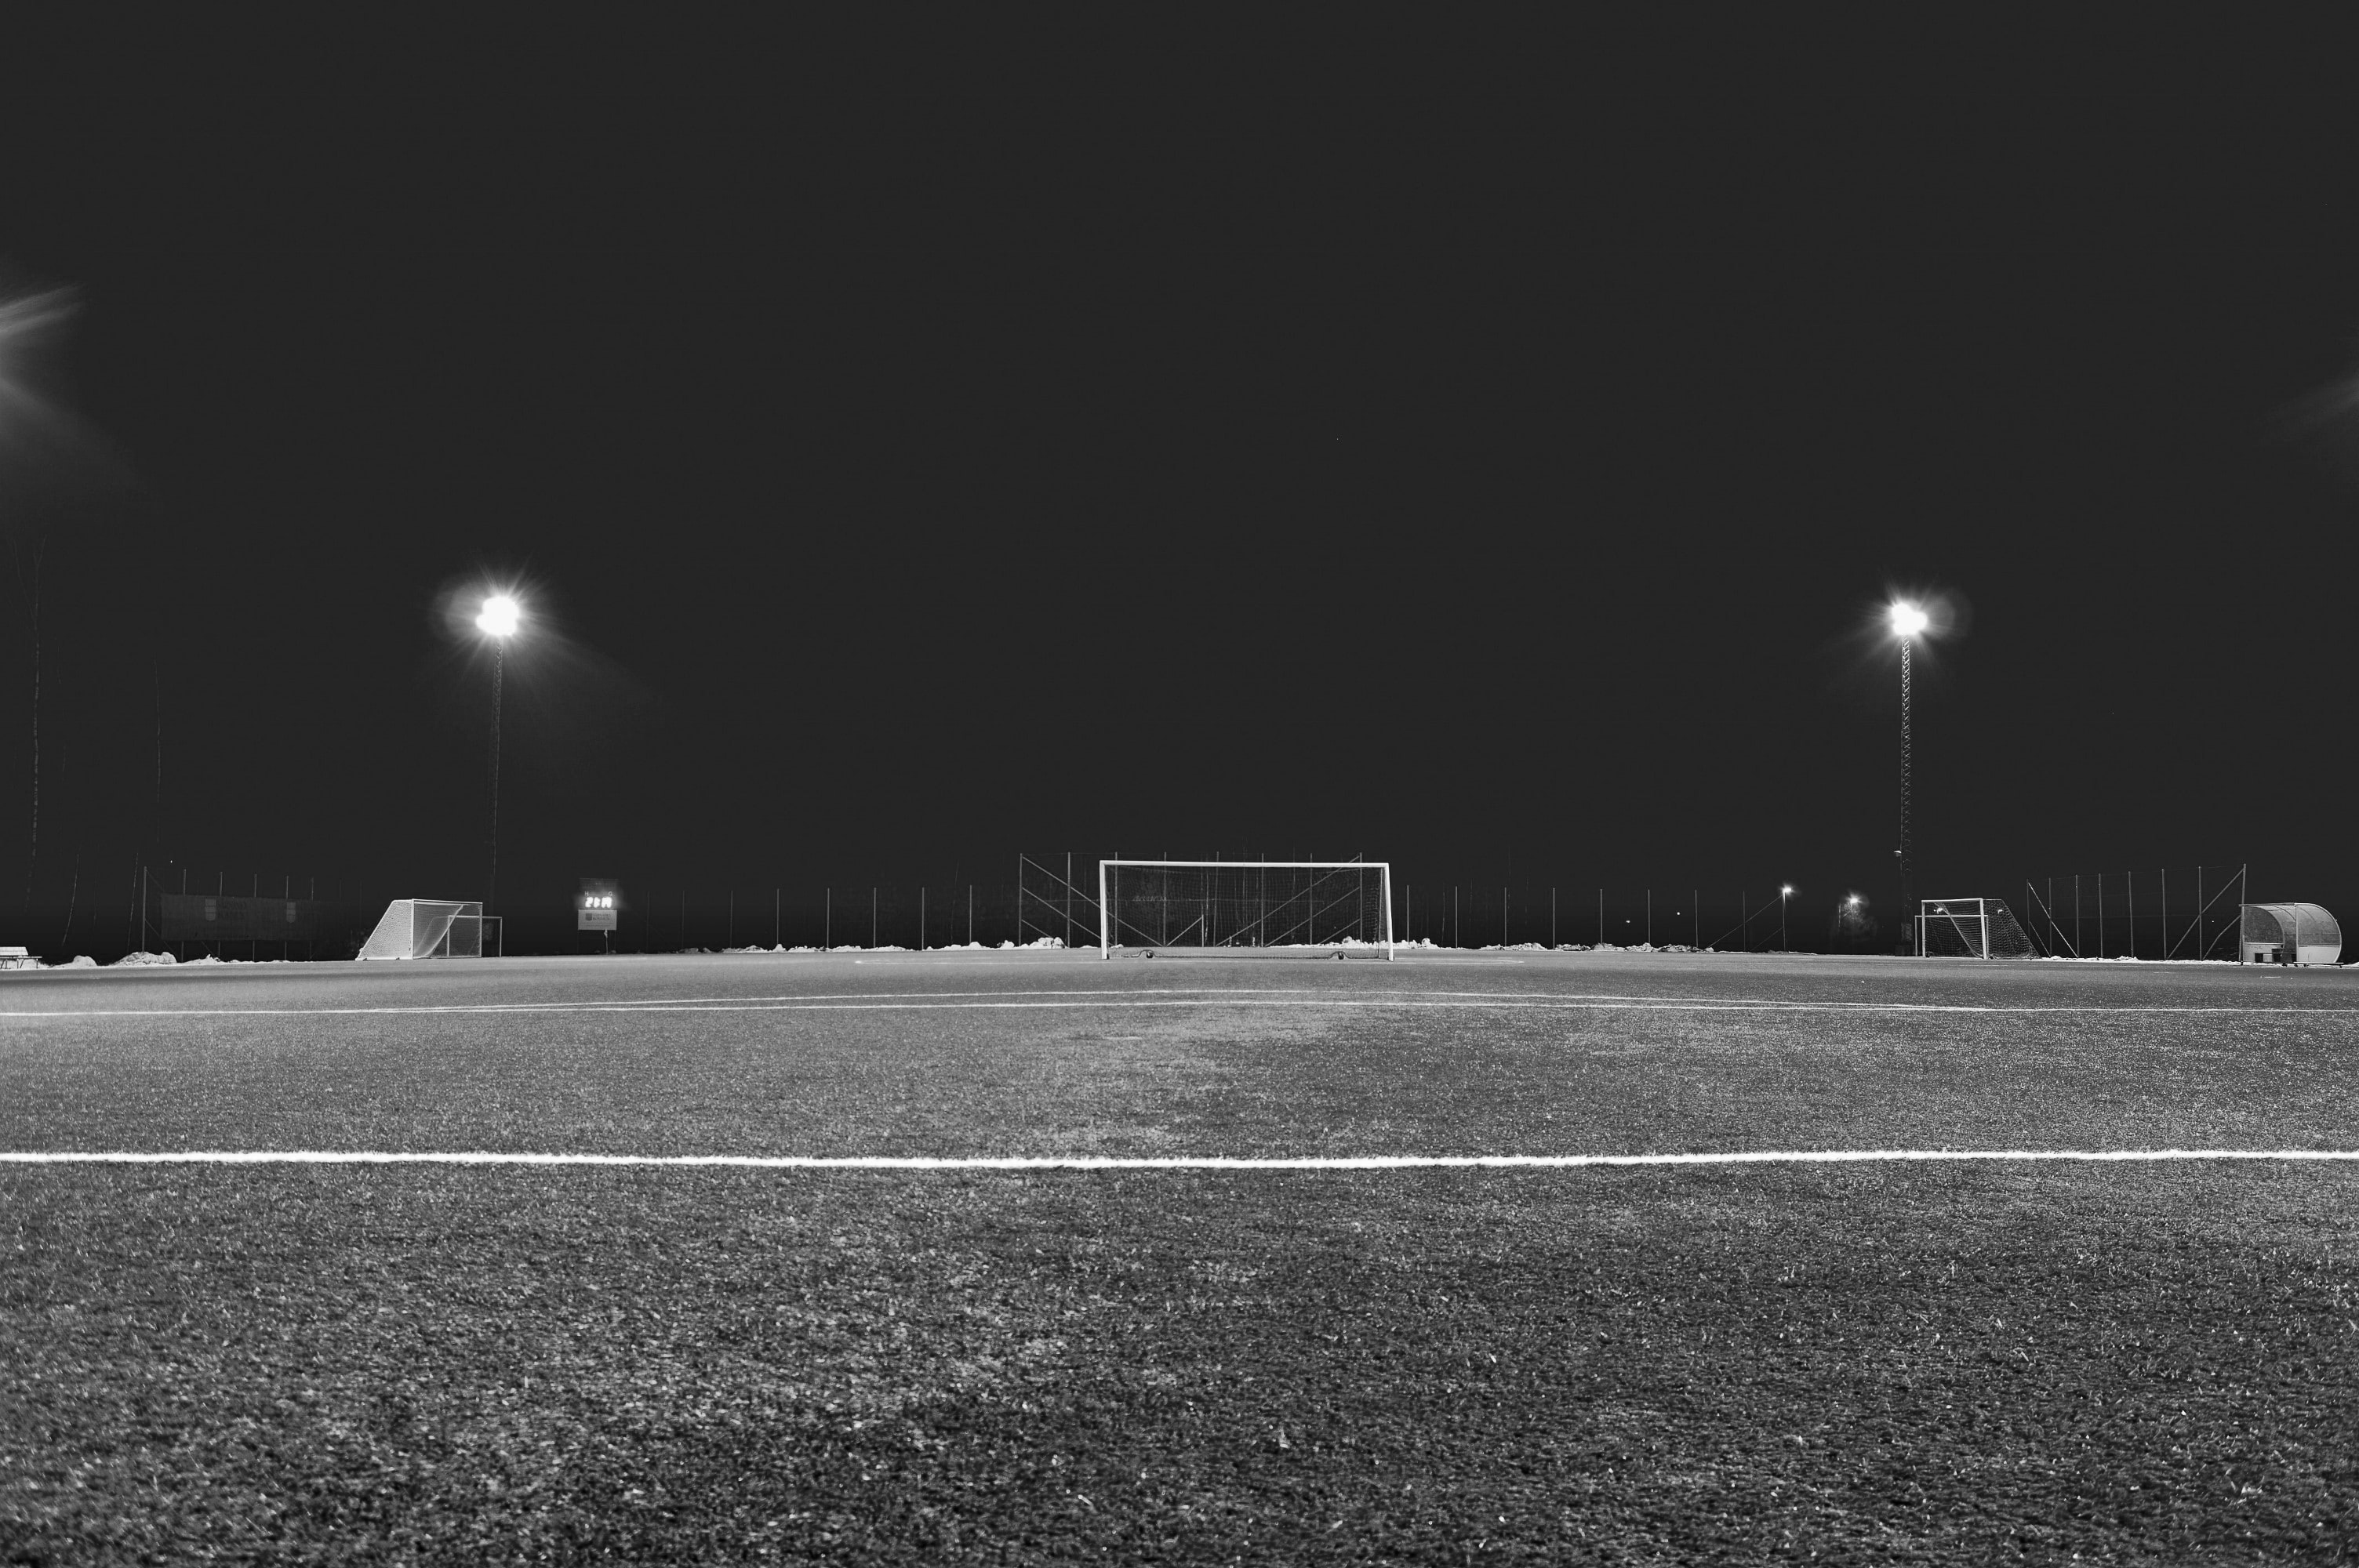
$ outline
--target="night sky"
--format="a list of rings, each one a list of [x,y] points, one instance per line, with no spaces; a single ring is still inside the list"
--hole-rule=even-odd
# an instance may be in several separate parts
[[[1871,624],[1896,589],[1943,598],[1957,622],[1917,669],[1919,891],[2015,897],[2025,878],[2093,872],[2254,865],[2254,892],[2359,913],[2346,740],[2359,442],[2337,397],[2359,341],[2359,172],[2338,38],[2104,33],[1714,34],[1695,15],[1648,35],[1367,33],[1348,15],[1299,29],[937,31],[931,20],[867,36],[665,34],[652,15],[593,36],[234,37],[216,31],[12,47],[0,257],[10,294],[72,289],[76,314],[7,369],[77,433],[9,437],[0,519],[11,546],[0,708],[0,942],[118,953],[130,867],[178,886],[307,885],[370,910],[395,895],[481,896],[488,868],[490,665],[451,622],[452,598],[514,584],[532,620],[506,664],[498,892],[523,945],[565,946],[577,877],[620,877],[638,910],[1011,881],[1018,851],[1388,859],[1423,901],[1454,884],[1534,898],[1727,906],[1791,881],[1815,930],[1844,892],[1897,900],[1897,659]],[[31,864],[29,551],[41,541],[40,840]]]

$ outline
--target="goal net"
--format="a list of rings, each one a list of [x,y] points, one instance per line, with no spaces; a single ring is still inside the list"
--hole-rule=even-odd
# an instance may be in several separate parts
[[[1396,940],[1391,906],[1388,862],[1262,862],[1102,860],[1099,904],[1102,954],[1110,958],[1115,947],[1186,948],[1321,946],[1380,950],[1390,959]]]
[[[2039,957],[2038,948],[2002,900],[1979,898],[1922,900],[1918,925],[1918,956],[1984,958],[2028,958]]]
[[[500,918],[484,916],[481,903],[421,899],[396,899],[391,903],[359,952],[360,959],[408,959],[431,957],[484,957],[487,926],[495,954],[498,951]]]

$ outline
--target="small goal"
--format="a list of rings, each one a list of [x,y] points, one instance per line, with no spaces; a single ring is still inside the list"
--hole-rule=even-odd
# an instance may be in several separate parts
[[[1111,958],[1116,947],[1203,948],[1332,947],[1339,955],[1357,948],[1392,959],[1396,944],[1388,862],[1293,862],[1105,860],[1100,861],[1101,956]]]
[[[2030,958],[2039,957],[2038,949],[2002,900],[1980,898],[1923,899],[1918,921],[1916,952],[1919,957],[1958,957],[1976,958]]]
[[[501,917],[484,915],[480,902],[397,898],[392,902],[356,957],[362,959],[409,959],[433,957],[476,957],[501,953]]]

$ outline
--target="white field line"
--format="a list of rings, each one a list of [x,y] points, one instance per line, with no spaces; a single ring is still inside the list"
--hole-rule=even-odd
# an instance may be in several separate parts
[[[1525,1169],[1968,1162],[2124,1163],[2256,1161],[2317,1162],[2359,1162],[2359,1150],[2299,1150],[2164,1149],[2088,1151],[2033,1150],[1841,1150],[1622,1154],[1108,1157],[1072,1155],[989,1157],[690,1155],[677,1156],[534,1152],[332,1151],[0,1152],[0,1165],[408,1165],[619,1167],[911,1172],[1009,1171],[1276,1171],[1332,1172],[1439,1169]]]
[[[329,1008],[75,1009],[0,1011],[0,1020],[135,1018],[454,1016],[577,1013],[917,1011],[1010,1011],[1174,1008],[1289,1008],[1369,1011],[1434,1009],[1499,1011],[1653,1011],[1691,1012],[1896,1013],[2001,1015],[2272,1015],[2359,1016],[2359,1009],[2342,1007],[2110,1005],[2005,1005],[1581,994],[1560,996],[1455,992],[1408,992],[1342,998],[1262,990],[1210,992],[1188,989],[1166,993],[1119,991],[882,993],[814,997],[695,998]]]

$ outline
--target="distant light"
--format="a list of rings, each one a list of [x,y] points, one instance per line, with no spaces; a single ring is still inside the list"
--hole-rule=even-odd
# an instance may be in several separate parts
[[[1860,903],[1860,898],[1856,895],[1853,895],[1846,900],[1848,903],[1854,906]]]
[[[1790,895],[1794,891],[1791,885],[1781,885],[1780,891],[1781,896]]]
[[[520,622],[520,605],[512,596],[501,592],[486,598],[475,622],[480,631],[497,638],[505,638],[516,634]]]
[[[1930,618],[1923,610],[1916,605],[1904,601],[1893,604],[1889,612],[1890,624],[1896,635],[1904,639],[1913,638],[1922,633],[1930,623]]]

